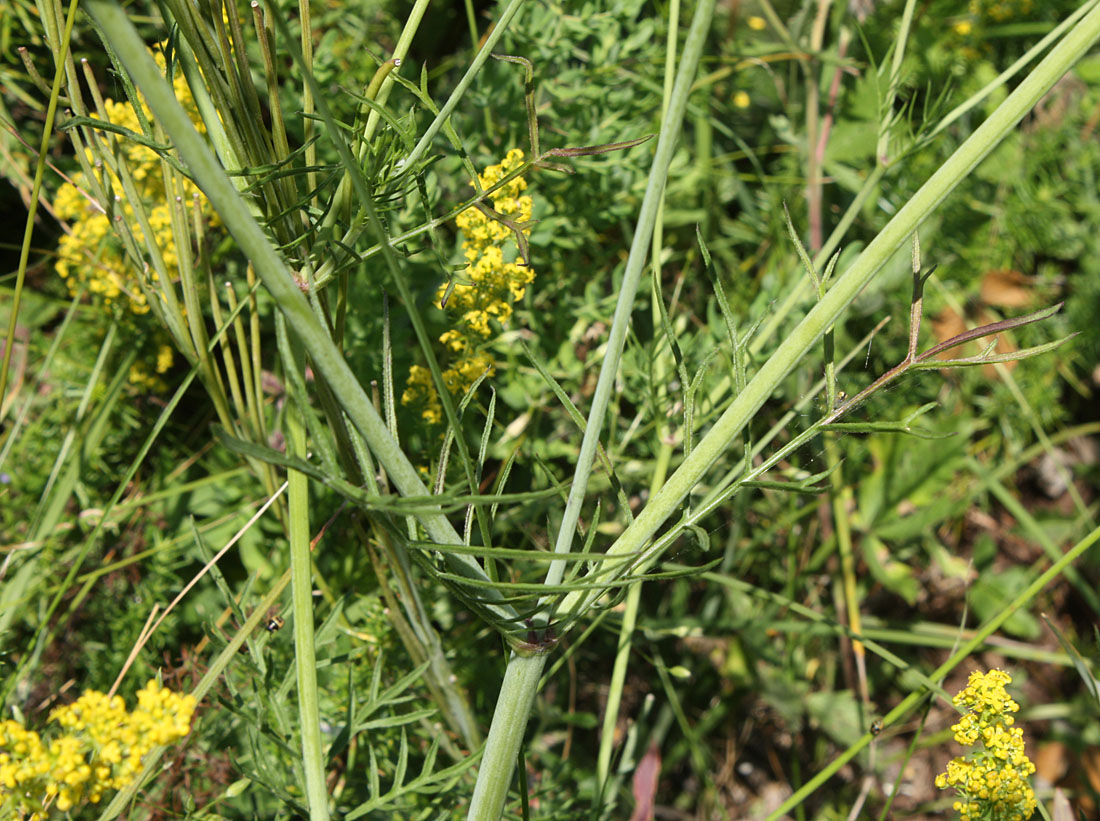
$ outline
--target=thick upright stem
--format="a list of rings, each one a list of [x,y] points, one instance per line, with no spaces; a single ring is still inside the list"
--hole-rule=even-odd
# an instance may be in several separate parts
[[[501,818],[507,795],[526,729],[528,719],[546,661],[547,655],[523,656],[514,653],[509,661],[499,694],[468,815],[469,821],[496,821]]]

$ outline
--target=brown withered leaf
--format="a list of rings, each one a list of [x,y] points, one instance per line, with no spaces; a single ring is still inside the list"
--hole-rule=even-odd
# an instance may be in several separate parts
[[[942,343],[965,332],[968,328],[964,318],[950,307],[946,307],[936,316],[931,318],[931,326],[938,343]],[[939,355],[939,358],[951,358],[953,355],[946,351]]]
[[[1049,784],[1057,784],[1064,776],[1069,766],[1069,751],[1065,744],[1057,741],[1045,744],[1040,747],[1034,757],[1034,764],[1036,768],[1036,778],[1042,779]]]
[[[650,134],[643,137],[620,142],[588,146],[557,148],[549,149],[543,156],[564,157],[591,156],[631,148],[646,142],[656,135]]]
[[[1034,280],[1021,273],[1013,270],[995,270],[987,272],[983,277],[980,288],[981,301],[986,305],[1007,308],[1022,308],[1032,306],[1036,301]]]

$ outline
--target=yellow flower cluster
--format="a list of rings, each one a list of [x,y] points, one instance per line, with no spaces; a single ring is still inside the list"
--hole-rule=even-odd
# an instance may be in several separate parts
[[[69,221],[71,230],[60,241],[55,269],[73,294],[82,283],[109,305],[124,297],[132,313],[143,314],[149,310],[146,298],[137,284],[136,262],[127,258],[112,222],[124,220],[139,245],[145,242],[144,234],[135,214],[135,204],[125,197],[121,181],[115,173],[105,169],[101,182],[116,195],[113,202],[97,202],[93,188],[82,172],[75,173],[71,183],[63,184],[55,197],[54,208],[59,218]],[[146,146],[111,135],[103,135],[104,140],[118,139],[120,150],[118,160],[132,178],[148,220],[153,242],[159,248],[169,275],[174,275],[178,269],[179,257],[171,227],[171,218],[160,156]],[[142,133],[139,118],[131,103],[106,99],[103,106],[109,122],[137,133]],[[205,130],[184,77],[177,73],[173,83],[176,96],[200,132]],[[188,180],[184,183],[183,198],[187,207],[198,188]],[[207,221],[213,221],[214,215],[208,203],[202,198],[203,211]],[[92,152],[86,154],[90,163],[96,162]],[[163,57],[157,55],[158,62],[163,67]]]
[[[139,284],[139,276],[154,282],[159,275],[143,260],[136,260],[128,255],[119,233],[122,222],[139,249],[145,247],[146,237],[132,201],[125,195],[121,180],[113,170],[104,168],[99,178],[108,201],[97,200],[96,189],[81,171],[60,187],[53,202],[56,216],[70,224],[59,243],[55,270],[74,295],[82,285],[107,307],[127,307],[133,315],[144,315],[151,309]],[[182,192],[167,192],[160,156],[152,149],[119,136],[104,134],[99,138],[108,143],[117,139],[119,148],[116,158],[132,179],[151,234],[151,241],[159,250],[170,280],[178,275],[179,253],[173,232],[170,205],[179,194],[187,218],[198,189],[190,180],[184,180]],[[172,349],[160,344],[155,362],[136,364],[130,373],[131,383],[153,390],[163,386],[160,378],[173,364]],[[136,133],[143,133],[138,116],[130,102],[103,101],[107,121]],[[200,133],[205,129],[183,74],[177,73],[172,84],[177,98]],[[206,198],[198,197],[204,222],[215,225],[218,220]],[[89,163],[96,165],[92,151],[86,150]],[[164,58],[157,54],[156,60],[163,70]]]
[[[143,756],[156,746],[172,743],[187,735],[196,703],[193,696],[179,694],[161,687],[156,680],[151,680],[137,695],[139,706],[129,713],[121,696],[110,697],[97,691],[87,690],[72,704],[51,711],[50,720],[66,732],[48,742],[16,721],[0,721],[0,808],[15,809],[21,818],[42,821],[52,809],[67,813],[83,802],[98,803],[108,790],[121,789],[130,783],[141,770]]]
[[[490,320],[504,324],[512,315],[512,303],[522,297],[535,276],[531,268],[516,259],[511,247],[517,244],[513,227],[473,206],[459,214],[455,222],[462,232],[466,266],[448,297],[446,284],[440,288],[437,297],[441,302],[446,298],[445,310],[455,316],[457,324],[439,337],[451,358],[451,364],[443,373],[444,383],[453,394],[462,394],[483,374],[493,372],[494,361],[483,345],[491,334]],[[531,197],[524,195],[527,185],[524,179],[516,177],[488,196],[488,207],[524,233],[528,235],[533,206]],[[413,365],[402,398],[402,404],[420,406],[422,418],[434,425],[442,420],[442,408],[427,368]],[[500,164],[488,167],[479,177],[483,189],[491,188],[523,164],[523,150],[512,148]]]
[[[952,25],[953,32],[960,37],[967,38],[975,32],[975,24],[990,22],[996,24],[1004,23],[1015,18],[1029,17],[1034,9],[1034,0],[970,0],[968,7],[969,14],[972,19],[959,20]]]
[[[985,16],[994,22],[1001,23],[1016,17],[1026,16],[1031,13],[1034,7],[1033,0],[970,0],[969,7],[970,13],[977,16]]]
[[[162,377],[172,366],[174,361],[174,353],[172,347],[166,344],[158,344],[155,361],[147,363],[142,361],[135,362],[131,367],[128,376],[130,383],[150,391],[163,391],[165,387]]]
[[[970,675],[967,687],[955,696],[952,703],[968,711],[952,728],[956,742],[967,747],[981,742],[981,748],[949,762],[945,772],[938,775],[934,784],[942,790],[954,786],[961,798],[953,804],[962,821],[985,819],[992,821],[1023,821],[1031,817],[1036,807],[1035,797],[1027,778],[1036,768],[1025,754],[1022,729],[1013,726],[1013,714],[1020,707],[1008,694],[1005,688],[1011,681],[1009,674],[998,669],[984,674],[976,671]]]

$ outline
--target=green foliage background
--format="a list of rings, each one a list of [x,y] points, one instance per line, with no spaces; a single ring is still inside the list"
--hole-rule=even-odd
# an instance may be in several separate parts
[[[911,673],[854,649],[845,635],[844,584],[854,585],[865,636],[927,672],[1032,580],[1043,564],[1096,526],[1096,364],[1100,359],[1097,185],[1100,56],[1085,58],[921,229],[923,262],[938,269],[925,288],[923,350],[950,314],[978,325],[1065,302],[1054,318],[1004,334],[1020,349],[1079,333],[1055,352],[1002,367],[923,373],[872,397],[850,421],[899,419],[935,401],[920,423],[940,440],[877,433],[819,438],[787,457],[767,478],[793,483],[825,471],[822,496],[760,488],[738,495],[680,539],[658,570],[707,566],[705,571],[645,583],[614,740],[612,778],[600,787],[597,761],[610,674],[625,611],[613,595],[558,646],[528,728],[523,777],[513,785],[508,816],[624,818],[644,797],[630,777],[650,748],[660,751],[657,804],[697,817],[760,817],[866,733],[872,722],[917,686]],[[748,342],[750,373],[794,326],[813,300],[782,214],[807,238],[808,106],[830,114],[820,210],[826,237],[881,159],[887,167],[842,240],[840,271],[1007,93],[1001,88],[938,134],[937,124],[1076,8],[1076,3],[932,2],[919,5],[894,102],[884,87],[900,6],[884,3],[865,18],[828,3],[821,53],[807,49],[817,3],[725,4],[718,12],[669,177],[652,292],[640,295],[603,441],[616,473],[595,475],[580,534],[600,553],[651,495],[653,478],[684,448],[683,373],[700,382],[693,427],[701,432],[729,402],[735,362],[710,276],[715,275]],[[181,358],[158,396],[110,380],[152,347],[152,325],[112,330],[100,305],[70,299],[52,272],[51,246],[62,229],[46,211],[36,231],[0,445],[0,532],[5,549],[0,624],[7,707],[41,725],[51,704],[85,688],[108,690],[136,643],[153,603],[165,604],[247,521],[269,488],[255,466],[211,436],[218,417],[197,381],[184,394],[54,612],[47,607],[187,366]],[[442,579],[392,546],[425,538],[414,526],[395,536],[318,481],[309,490],[319,705],[328,791],[340,817],[461,817],[473,785],[477,751],[449,721],[423,653],[435,634],[454,678],[441,688],[461,698],[486,731],[509,647]],[[471,396],[461,431],[479,460],[483,492],[533,492],[495,513],[492,544],[537,555],[552,545],[581,436],[538,364],[583,412],[590,401],[653,150],[647,144],[568,160],[572,174],[536,167],[525,175],[536,206],[529,240],[536,281],[491,346],[498,372]],[[307,814],[289,607],[284,630],[254,630],[202,707],[191,737],[147,786],[141,813],[230,818],[297,818]],[[530,153],[522,66],[490,60],[450,119],[462,150],[439,137],[417,178],[390,176],[432,114],[414,87],[441,105],[470,61],[478,39],[501,11],[490,3],[430,13],[385,107],[394,119],[380,128],[363,165],[390,236],[414,229],[472,196],[467,162],[481,170],[518,145]],[[525,6],[496,50],[531,61],[542,148],[608,145],[655,134],[661,124],[669,5],[638,0],[546,1]],[[988,640],[972,667],[1012,669],[1031,743],[1061,742],[1081,798],[1099,799],[1081,767],[1100,745],[1100,702],[1077,674],[1095,668],[1098,562],[1094,551]],[[159,672],[174,687],[191,688],[289,566],[285,512],[261,518],[166,620],[135,660],[122,690]],[[919,722],[892,729],[844,775],[797,807],[798,817],[840,818],[859,800],[889,817],[928,818],[948,805],[927,781],[891,803],[888,783],[908,760],[944,767],[951,711],[940,702]],[[404,6],[359,0],[314,8],[314,72],[339,123],[356,123],[364,89],[402,31]],[[346,267],[345,357],[364,383],[378,382],[380,405],[401,392],[409,366],[422,361],[409,317],[375,261]],[[53,72],[35,5],[7,0],[0,35],[5,202],[26,197],[46,97],[8,45],[24,45],[43,77]],[[837,385],[851,397],[906,356],[909,256],[899,253],[833,329],[838,358],[854,352]],[[450,221],[397,246],[415,301],[434,339],[448,327],[434,293],[462,264],[461,240]],[[794,372],[753,423],[751,436],[785,444],[824,414],[820,359]],[[283,450],[290,388],[275,346],[275,310],[261,290],[255,317],[264,339],[266,447]],[[431,484],[444,460],[443,434],[395,402],[392,416],[403,447]],[[279,88],[298,180],[305,175],[302,82],[287,56]],[[124,93],[86,19],[74,30],[73,55],[90,57],[104,96]],[[337,152],[317,139],[318,198],[297,205],[315,226],[340,174]],[[211,234],[215,273],[245,293],[248,264],[225,234]],[[61,133],[52,144],[45,202],[78,164]],[[502,581],[539,583],[546,565],[532,559],[485,567]],[[129,9],[150,45],[171,43],[155,3]],[[898,113],[892,157],[876,158],[883,104]],[[847,569],[837,540],[836,499],[852,533],[854,571]],[[1048,496],[1037,477],[1059,459],[1072,482]],[[463,493],[461,470],[451,463],[439,489]],[[1047,614],[1087,662],[1059,643],[1039,614]],[[417,625],[404,583],[416,584],[423,608]],[[46,510],[56,520],[43,539],[31,532]],[[990,286],[992,272],[1012,272],[1013,289]],[[477,531],[459,505],[450,517],[456,528]],[[261,88],[259,48],[248,55]],[[877,779],[861,799],[861,775]],[[827,617],[808,621],[794,604]]]

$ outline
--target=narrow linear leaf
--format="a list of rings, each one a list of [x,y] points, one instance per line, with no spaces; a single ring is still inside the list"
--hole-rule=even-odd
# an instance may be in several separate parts
[[[437,713],[436,708],[425,708],[407,713],[366,721],[358,726],[362,730],[398,727],[403,726],[429,718]]]
[[[923,439],[944,439],[955,435],[955,432],[939,433],[922,428],[912,427],[908,422],[890,421],[876,422],[831,423],[822,425],[820,429],[826,431],[835,431],[847,433],[898,433],[911,435]]]
[[[970,367],[998,363],[1018,361],[1052,351],[1079,334],[1074,333],[1060,339],[1040,345],[1007,353],[997,354],[982,354],[972,357],[958,359],[927,361],[916,361],[911,367],[915,370],[925,370],[945,368]]]
[[[1046,319],[1058,312],[1064,303],[1060,303],[1033,313],[984,325],[961,333],[923,352],[916,357],[917,362],[921,362],[970,341],[1034,323]],[[1025,354],[1025,351],[1017,351],[1016,354]],[[964,362],[967,360],[954,360],[958,362]]]
[[[818,495],[825,492],[826,488],[809,486],[800,482],[798,483],[759,480],[757,481],[750,481],[742,483],[741,488],[754,488],[786,492],[801,493],[811,495]]]
[[[567,157],[588,156],[608,153],[614,151],[628,149],[647,142],[656,135],[650,134],[643,137],[622,142],[580,147],[550,149],[542,156]]]
[[[425,552],[454,553],[462,553],[483,558],[500,559],[513,559],[534,562],[548,562],[556,560],[555,554],[542,550],[490,547],[475,545],[443,545],[427,542],[410,542],[404,543],[405,547]],[[564,561],[593,563],[608,560],[618,560],[627,555],[615,556],[579,552],[560,559]],[[642,554],[631,554],[631,558]]]

